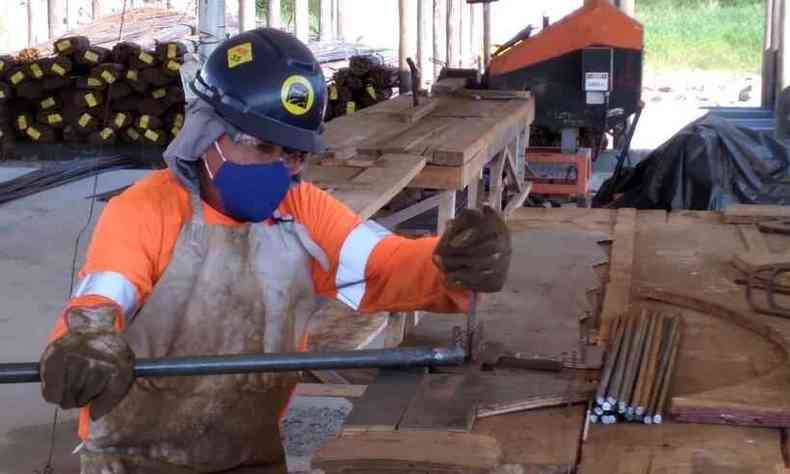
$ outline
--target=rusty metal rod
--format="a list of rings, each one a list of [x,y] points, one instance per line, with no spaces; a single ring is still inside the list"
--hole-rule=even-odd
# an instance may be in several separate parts
[[[669,361],[664,375],[661,381],[661,389],[653,417],[653,424],[661,424],[663,421],[663,413],[665,409],[669,390],[673,375],[680,344],[680,338],[681,334],[680,327],[680,321],[678,321],[676,330],[673,339]]]
[[[647,310],[642,310],[638,320],[638,324],[635,336],[632,342],[633,346],[630,352],[625,371],[623,393],[622,393],[619,408],[621,413],[625,413],[629,411],[633,412],[630,402],[633,394],[636,376],[644,351],[644,342],[649,320],[647,316]]]
[[[607,358],[602,373],[600,382],[596,394],[596,400],[597,404],[603,407],[606,402],[606,395],[612,375],[616,360],[618,356],[621,345],[624,330],[625,326],[623,318],[617,318],[615,321],[615,337],[609,341],[609,346],[607,349]]]
[[[660,314],[657,314],[651,341],[646,370],[642,379],[642,385],[641,389],[635,410],[635,414],[639,416],[643,415],[649,402],[650,394],[652,390],[660,358],[660,351],[667,323],[667,318]]]
[[[654,312],[647,312],[648,325],[643,343],[643,352],[637,372],[634,389],[629,404],[635,414],[639,405],[641,395],[644,389],[648,364],[652,350],[653,338],[654,333],[658,324],[658,319]]]
[[[661,354],[661,358],[657,375],[654,382],[649,401],[644,414],[643,421],[647,424],[652,424],[658,400],[661,387],[661,382],[668,367],[669,361],[671,354],[671,349],[673,340],[678,329],[678,317],[671,317],[669,321],[668,333],[665,340],[662,344]]]
[[[630,349],[635,335],[637,323],[636,318],[630,317],[626,317],[626,328],[622,342],[622,345],[615,368],[613,378],[607,399],[611,403],[613,411],[618,405],[623,387],[624,376]]]

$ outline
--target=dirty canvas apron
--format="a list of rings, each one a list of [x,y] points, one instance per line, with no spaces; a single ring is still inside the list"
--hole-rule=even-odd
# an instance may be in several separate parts
[[[306,323],[318,306],[309,269],[311,257],[326,265],[326,256],[310,238],[303,226],[285,218],[272,225],[261,223],[233,227],[205,224],[202,203],[194,194],[192,198],[193,218],[182,228],[170,263],[142,310],[127,327],[124,336],[138,358],[225,354],[293,352],[302,346]],[[91,424],[90,434],[82,451],[83,474],[115,474],[205,472],[223,471],[241,466],[284,463],[278,420],[297,377],[286,373],[137,379],[127,397],[109,414]]]

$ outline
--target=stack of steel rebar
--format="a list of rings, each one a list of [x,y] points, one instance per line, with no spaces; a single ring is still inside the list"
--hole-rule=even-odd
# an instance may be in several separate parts
[[[392,97],[393,90],[398,84],[397,69],[385,64],[381,57],[373,55],[351,56],[349,63],[349,67],[340,69],[335,73],[328,87],[329,100],[325,115],[326,120],[351,113],[388,99]]]
[[[67,142],[100,145],[109,144],[118,140],[164,146],[179,132],[184,120],[184,95],[180,78],[180,70],[187,47],[179,42],[158,43],[155,49],[147,50],[134,43],[122,42],[109,49],[94,45],[85,36],[71,36],[54,41],[52,55],[48,56],[35,49],[26,50],[15,57],[0,56],[0,132],[6,145],[11,138],[39,143]]]
[[[596,396],[594,407],[590,415],[590,423],[614,424],[620,421],[633,421],[648,424],[657,424],[662,423],[667,403],[669,389],[674,371],[680,339],[681,325],[680,317],[676,315],[669,316],[644,310],[639,317],[622,317],[614,322],[613,338],[607,351],[607,357]]]

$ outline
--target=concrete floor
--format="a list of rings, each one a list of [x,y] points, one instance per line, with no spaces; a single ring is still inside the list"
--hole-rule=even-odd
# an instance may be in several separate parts
[[[93,191],[94,179],[87,179],[0,206],[0,326],[0,362],[20,362],[37,361],[46,343],[48,334],[67,297],[76,237],[87,220],[90,201],[83,198]],[[48,455],[53,408],[42,400],[38,383],[14,385],[0,385],[0,474],[24,474],[43,467]],[[70,453],[78,444],[75,420],[77,411],[61,412],[53,463],[57,474],[79,473],[78,459]],[[107,191],[130,183],[146,173],[142,171],[119,171],[100,175],[97,184],[98,191]],[[94,217],[80,242],[78,264],[81,260],[97,217],[104,205],[97,202]],[[0,182],[22,174],[30,169],[0,168]]]

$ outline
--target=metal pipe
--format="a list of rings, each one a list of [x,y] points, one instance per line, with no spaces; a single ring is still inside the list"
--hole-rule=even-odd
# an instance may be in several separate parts
[[[363,350],[338,352],[315,352],[204,356],[144,359],[137,360],[135,366],[135,377],[187,376],[201,375],[216,375],[313,370],[327,370],[373,368],[399,368],[462,365],[467,355],[463,347],[432,348],[428,347],[413,347],[411,348]],[[39,363],[10,363],[0,365],[0,383],[40,383]]]
[[[606,403],[606,394],[610,383],[617,358],[618,358],[625,326],[625,322],[624,318],[617,318],[615,321],[615,335],[614,339],[610,340],[610,345],[607,351],[607,356],[600,383],[596,395],[596,402],[602,406]]]
[[[624,379],[624,387],[620,402],[624,411],[632,411],[632,398],[636,380],[637,372],[644,354],[645,339],[650,320],[647,314],[647,310],[643,310],[640,316],[639,325],[635,336],[633,340],[633,346],[627,364]]]
[[[680,343],[680,323],[679,319],[675,326],[676,330],[673,337],[668,364],[660,382],[661,386],[656,407],[654,411],[653,422],[655,424],[661,424],[663,421],[663,414],[666,404],[670,384],[673,376],[675,364]]]

